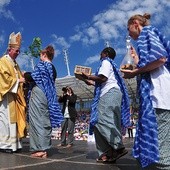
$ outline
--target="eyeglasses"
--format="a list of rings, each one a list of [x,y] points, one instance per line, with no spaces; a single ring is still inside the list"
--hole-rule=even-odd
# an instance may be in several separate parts
[[[132,28],[133,26],[134,28],[135,24],[135,23],[131,24],[130,24],[127,29],[129,32]]]
[[[12,48],[12,50],[16,53],[20,53],[20,50],[18,49]]]
[[[132,26],[133,25],[129,25],[127,29],[129,32],[130,30],[130,29]]]

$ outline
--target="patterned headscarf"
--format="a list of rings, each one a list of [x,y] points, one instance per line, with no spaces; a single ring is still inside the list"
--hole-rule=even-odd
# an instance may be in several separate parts
[[[138,92],[140,97],[140,101],[139,118],[136,133],[135,141],[133,151],[133,156],[139,160],[143,168],[144,167],[145,167],[152,163],[155,163],[159,161],[158,137],[158,134],[156,117],[154,109],[152,105],[152,101],[150,95],[151,82],[150,73],[143,73],[145,74],[141,74],[138,78]],[[170,57],[170,43],[165,38],[155,27],[151,26],[145,26],[142,30],[137,42],[138,46],[139,57],[139,62],[137,67],[143,67],[149,63],[150,63],[157,60],[162,57],[167,57],[167,61],[165,65],[169,70]]]
[[[114,74],[119,86],[121,91],[123,95],[122,99],[121,112],[121,122],[123,127],[127,127],[130,126],[130,111],[129,98],[126,87],[118,69],[116,65],[113,60],[108,57],[104,58],[101,61],[100,67],[98,68],[95,75],[97,76],[98,74],[99,69],[101,66],[103,60],[108,60],[111,64],[113,68]],[[90,135],[93,134],[93,129],[95,125],[98,121],[98,113],[97,106],[99,101],[101,89],[101,84],[97,83],[95,84],[94,97],[92,105],[90,121],[89,133]]]

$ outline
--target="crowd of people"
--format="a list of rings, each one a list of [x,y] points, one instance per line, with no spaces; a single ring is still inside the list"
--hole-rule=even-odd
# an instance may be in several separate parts
[[[88,132],[89,124],[90,116],[90,112],[88,111],[79,111],[81,112],[77,112],[77,116],[75,124],[74,133],[74,139],[77,140],[83,140],[87,141],[88,139]],[[62,128],[60,127],[58,128],[54,128],[52,134],[52,138],[54,139],[61,140],[61,134],[62,130],[61,130]],[[66,132],[66,137],[68,137],[68,132]]]
[[[80,140],[89,141],[91,137],[90,135],[89,137],[89,129],[90,115],[90,111],[79,111],[78,113],[77,111],[77,116],[75,124],[74,135],[74,139],[76,140]],[[131,123],[129,127],[127,128],[122,129],[122,135],[123,139],[128,138],[134,138],[136,130],[135,132],[137,117],[135,120],[131,114]],[[61,140],[61,127],[57,128],[54,128],[52,132],[52,139]],[[66,138],[67,136],[68,135],[66,131]]]
[[[40,51],[40,60],[33,71],[28,74],[22,72],[17,64],[16,59],[20,52],[21,40],[21,34],[10,33],[8,47],[5,55],[0,58],[0,151],[15,152],[22,149],[22,139],[26,134],[26,123],[28,120],[29,128],[30,153],[32,157],[48,158],[48,151],[52,145],[51,139],[55,128],[60,132],[57,137],[61,142],[58,147],[72,147],[74,143],[75,138],[80,139],[87,140],[87,130],[90,135],[94,134],[98,158],[95,160],[100,163],[114,163],[120,158],[128,153],[124,145],[122,135],[122,129],[129,128],[129,133],[131,136],[131,129],[133,122],[130,122],[130,103],[124,79],[137,77],[137,91],[139,98],[139,116],[137,124],[134,145],[132,152],[134,157],[138,160],[142,168],[153,169],[170,169],[170,153],[168,150],[170,147],[170,103],[169,99],[170,89],[169,90],[170,82],[170,43],[165,36],[160,33],[158,29],[149,24],[150,14],[138,15],[131,16],[127,23],[128,35],[137,42],[137,48],[131,47],[131,54],[135,64],[134,69],[123,69],[119,70],[114,60],[116,56],[116,51],[111,47],[104,48],[101,52],[100,59],[100,64],[94,76],[82,73],[83,79],[87,85],[95,86],[94,96],[90,113],[85,113],[77,114],[75,107],[77,96],[73,91],[71,87],[64,87],[63,94],[58,100],[55,85],[55,80],[57,77],[57,72],[52,62],[54,55],[54,49],[52,45],[49,45]],[[30,84],[27,98],[28,101],[26,105],[23,87],[25,83]],[[63,108],[59,107],[62,102]],[[28,116],[26,113],[27,106]]]

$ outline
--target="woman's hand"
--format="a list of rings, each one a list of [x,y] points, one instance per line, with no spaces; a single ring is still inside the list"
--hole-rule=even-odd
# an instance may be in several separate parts
[[[25,83],[25,78],[23,77],[19,79],[19,83]]]
[[[95,83],[93,80],[88,80],[86,78],[84,82],[88,85],[93,85],[94,87]]]
[[[136,75],[136,71],[139,69],[129,70],[125,69],[127,70],[124,69],[120,69],[120,70],[123,74],[123,78],[127,79],[134,78]]]
[[[24,74],[26,73],[26,71],[22,71],[22,73],[21,73],[24,78]]]
[[[135,68],[134,70],[130,70],[120,69],[120,71],[124,74],[123,77],[124,78],[132,78],[140,74],[152,71],[163,65],[167,60],[167,58],[166,57],[163,57],[159,58],[159,59],[152,62],[144,66],[145,67]]]
[[[80,75],[84,78],[82,79],[88,79],[88,74],[87,74],[83,72],[82,71],[82,75]]]
[[[131,46],[130,51],[131,49],[131,55],[134,61],[135,65],[137,65],[139,61],[139,58],[134,47]]]

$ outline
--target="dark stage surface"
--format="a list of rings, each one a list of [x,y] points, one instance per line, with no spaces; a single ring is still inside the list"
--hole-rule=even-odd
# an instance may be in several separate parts
[[[106,164],[98,163],[96,162],[97,154],[96,148],[94,142],[80,141],[75,141],[75,142],[72,148],[59,148],[58,149],[57,144],[59,144],[59,140],[53,140],[53,147],[49,150],[49,154],[48,158],[45,159],[41,158],[33,158],[30,156],[29,149],[29,139],[27,138],[23,140],[23,148],[21,152],[19,153],[12,153],[14,154],[0,152],[0,169],[3,170],[7,169],[28,170],[35,170],[39,169],[44,170],[50,169],[48,170],[105,170],[138,170],[140,169],[138,164],[136,160],[131,156],[131,152],[133,144],[133,139],[131,138],[125,138],[124,141],[125,146],[128,151],[129,151],[128,154],[123,157],[120,158],[116,163],[112,164]]]

